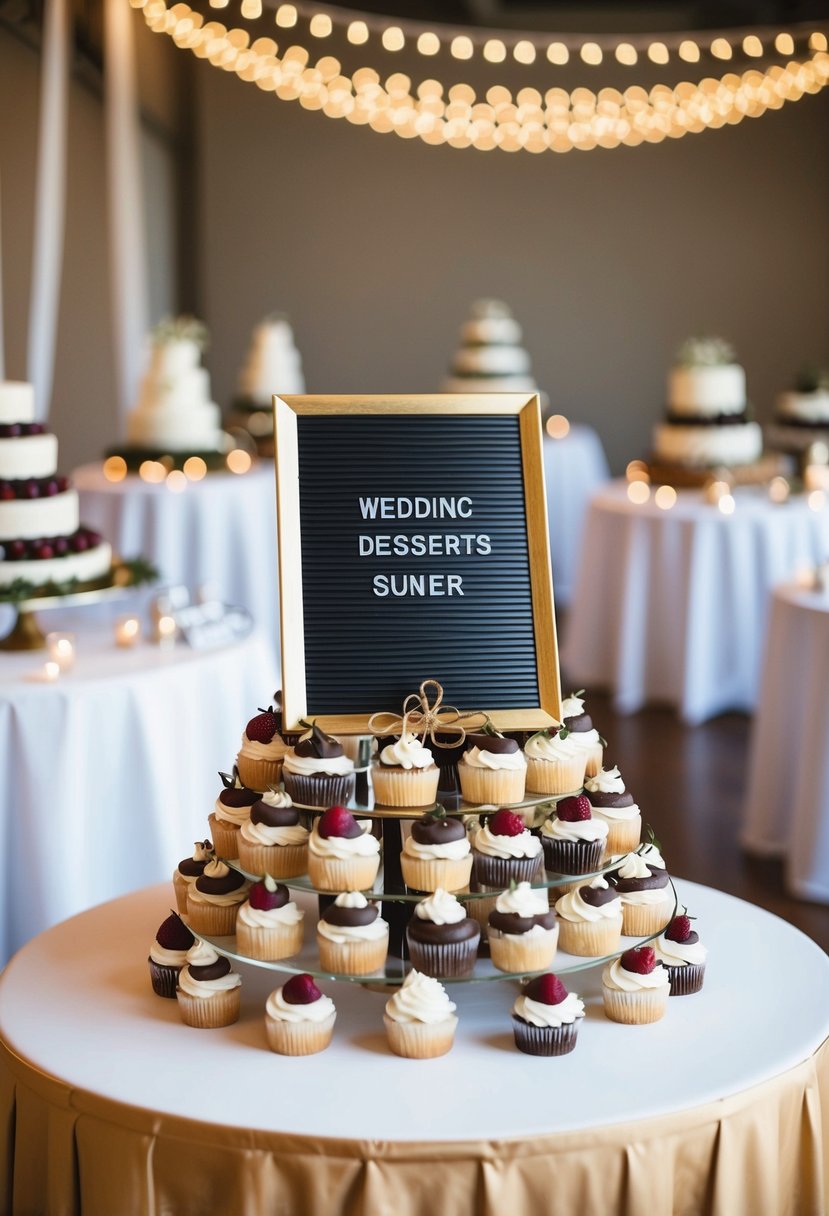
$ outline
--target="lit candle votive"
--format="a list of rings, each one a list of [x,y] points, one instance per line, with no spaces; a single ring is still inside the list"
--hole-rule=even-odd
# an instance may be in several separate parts
[[[65,672],[71,670],[75,661],[75,638],[73,634],[53,632],[48,634],[46,638],[47,650],[51,661],[57,665],[59,672]]]
[[[141,625],[138,617],[131,615],[119,616],[115,623],[115,641],[117,646],[123,648],[131,648],[139,642],[141,637]]]

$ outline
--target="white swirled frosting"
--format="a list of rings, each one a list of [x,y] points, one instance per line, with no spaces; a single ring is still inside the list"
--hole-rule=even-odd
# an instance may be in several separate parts
[[[288,746],[277,732],[270,742],[266,744],[256,740],[250,740],[244,731],[241,740],[240,754],[251,759],[258,759],[277,760],[283,757],[288,751]]]
[[[277,926],[293,926],[303,921],[304,913],[293,901],[289,901],[280,907],[269,909],[257,909],[252,907],[248,901],[242,904],[238,913],[238,921],[251,928],[271,928]]]
[[[262,823],[255,823],[251,820],[246,820],[241,826],[241,834],[245,841],[254,845],[277,846],[293,846],[306,844],[310,834],[301,824],[277,826],[272,826]]]
[[[669,982],[668,971],[663,967],[658,965],[648,974],[642,974],[628,971],[622,966],[621,959],[617,959],[605,967],[602,973],[602,982],[609,988],[625,992],[633,992],[645,989],[652,990],[667,986]]]
[[[468,838],[465,836],[459,839],[435,844],[417,842],[410,834],[405,841],[403,851],[408,856],[416,859],[429,860],[461,860],[469,855],[471,848]]]
[[[345,860],[356,856],[370,857],[379,853],[380,843],[371,833],[372,822],[368,820],[359,823],[361,835],[353,838],[343,837],[321,837],[318,833],[318,823],[315,824],[309,838],[309,851],[318,857]]]
[[[311,756],[298,756],[292,750],[286,753],[283,766],[284,771],[298,775],[310,776],[322,774],[329,775],[350,775],[354,770],[354,764],[352,760],[344,755],[326,758]]]
[[[189,995],[207,999],[216,993],[230,990],[241,985],[241,977],[231,970],[224,975],[211,980],[195,980],[190,973],[190,966],[208,966],[218,961],[219,955],[207,942],[197,940],[187,953],[186,962],[178,977],[178,986]]]
[[[465,753],[462,760],[472,768],[482,768],[496,771],[511,770],[520,770],[526,768],[526,760],[520,749],[513,752],[498,753],[490,752],[475,746]]]
[[[652,943],[658,959],[668,966],[704,965],[707,958],[707,948],[699,941],[692,943],[684,943],[676,942],[666,938],[664,933]]]
[[[407,733],[395,742],[384,747],[380,753],[379,762],[385,766],[394,766],[401,767],[407,770],[416,769],[425,769],[430,767],[435,763],[432,753],[415,734]]]
[[[333,924],[322,918],[318,921],[317,930],[319,935],[336,944],[343,944],[350,941],[376,941],[389,936],[389,924],[378,914],[374,920],[367,924],[350,926]],[[338,907],[353,908],[366,908],[369,902],[360,891],[340,893],[333,903]]]
[[[645,846],[641,852],[635,852],[627,854],[622,861],[618,870],[618,877],[625,880],[646,878],[650,876],[651,871],[649,867],[665,869],[665,863],[659,850],[654,846]]]
[[[440,1023],[453,1016],[456,1006],[449,998],[443,986],[435,979],[413,970],[406,977],[402,986],[390,999],[385,1006],[385,1012],[391,1020],[400,1023],[420,1022],[430,1024]]]
[[[194,884],[188,889],[188,899],[197,902],[226,906],[241,903],[245,898],[250,885],[248,882],[242,882],[239,887],[225,893],[203,892]],[[204,876],[210,878],[221,878],[229,873],[229,867],[219,859],[213,859],[205,867]]]
[[[252,807],[248,805],[237,807],[225,806],[218,797],[214,806],[214,813],[217,819],[223,822],[240,828],[248,819]]]
[[[474,838],[474,848],[480,853],[498,858],[532,858],[538,856],[543,849],[539,839],[526,830],[515,836],[498,835],[491,832],[487,824],[476,832]]]
[[[575,993],[568,993],[567,997],[558,1004],[552,1005],[536,1001],[523,995],[517,998],[513,1007],[513,1013],[524,1021],[534,1026],[556,1028],[562,1025],[571,1024],[578,1018],[585,1016],[584,1003]]]
[[[614,766],[611,770],[601,769],[598,774],[586,779],[584,785],[586,793],[598,792],[612,794],[624,794],[626,788],[618,767]]]
[[[158,966],[169,966],[181,968],[185,964],[188,951],[186,949],[182,950],[169,949],[160,945],[157,940],[154,940],[149,951],[149,956]]]
[[[525,745],[525,753],[529,758],[551,762],[573,761],[579,754],[579,748],[574,740],[575,736],[569,732],[563,739],[560,733],[555,733],[548,736],[542,733],[532,735]]]
[[[292,1004],[286,1001],[283,996],[283,989],[279,988],[269,995],[266,1004],[266,1014],[274,1020],[293,1023],[308,1022],[318,1023],[323,1022],[336,1013],[334,1004],[329,996],[322,994],[318,1000],[305,1004]]]
[[[546,889],[533,889],[529,882],[520,882],[514,888],[503,891],[497,898],[495,904],[496,910],[501,913],[514,914],[522,918],[529,918],[549,913],[548,895]]]
[[[555,816],[542,823],[541,834],[549,839],[573,842],[573,841],[590,843],[606,840],[608,833],[608,824],[601,820],[593,817],[589,819],[573,821],[564,821]]]
[[[617,895],[614,899],[597,906],[589,903],[581,896],[581,887],[567,893],[556,901],[555,910],[557,915],[571,922],[598,922],[605,919],[612,920],[620,918],[622,914],[622,905],[621,896]],[[609,885],[601,876],[586,885],[594,889],[608,889]]]
[[[466,910],[459,900],[453,895],[441,888],[437,888],[434,893],[417,903],[415,907],[415,916],[422,920],[425,920],[437,925],[454,924],[466,919]]]

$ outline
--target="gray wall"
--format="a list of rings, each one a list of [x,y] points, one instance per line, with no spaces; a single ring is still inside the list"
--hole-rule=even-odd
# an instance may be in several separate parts
[[[616,470],[647,447],[650,425],[663,407],[665,370],[675,346],[691,332],[715,331],[735,342],[760,420],[769,416],[775,394],[805,360],[829,359],[829,92],[733,127],[641,148],[536,156],[429,147],[307,112],[201,62],[192,63],[198,101],[203,308],[213,335],[209,359],[219,400],[228,399],[251,326],[268,310],[282,308],[293,317],[310,391],[365,392],[429,391],[438,388],[472,298],[490,294],[508,300],[522,324],[538,380],[557,410],[598,427]]]

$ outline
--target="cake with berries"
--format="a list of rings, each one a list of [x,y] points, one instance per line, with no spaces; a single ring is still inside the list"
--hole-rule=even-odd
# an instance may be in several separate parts
[[[186,955],[186,965],[181,969],[176,993],[180,1015],[185,1024],[197,1028],[216,1028],[233,1024],[238,1020],[241,1008],[241,977],[232,970],[228,959],[221,955],[207,942],[197,939]]]
[[[654,1022],[662,1018],[666,1010],[669,993],[669,977],[666,969],[658,963],[654,949],[650,946],[640,946],[624,952],[620,957],[607,965],[602,972],[602,986],[605,1014],[611,1021],[627,1024],[645,1024]]]
[[[439,772],[431,751],[415,734],[407,732],[382,747],[371,769],[372,783],[376,802],[384,806],[405,808],[423,807],[434,803],[437,795]]]
[[[442,806],[413,821],[400,856],[403,880],[408,887],[416,891],[431,892],[441,887],[448,892],[466,889],[472,869],[472,852],[463,821],[459,818],[447,815]]]
[[[473,303],[470,319],[461,327],[461,342],[452,362],[450,375],[444,382],[443,391],[449,393],[537,392],[537,386],[531,371],[530,357],[522,345],[522,331],[507,305],[497,300],[483,299]]]
[[[309,831],[301,824],[299,814],[287,793],[280,790],[267,792],[251,806],[249,818],[242,823],[238,839],[238,857],[242,869],[249,874],[286,878],[297,877],[307,872]]]
[[[247,821],[253,806],[259,799],[259,792],[247,788],[241,780],[238,767],[234,767],[233,774],[218,773],[223,785],[208,819],[214,850],[220,857],[234,859],[239,858],[239,837],[242,824]]]
[[[310,1055],[323,1050],[331,1043],[337,1011],[331,998],[321,992],[310,973],[302,973],[293,976],[280,988],[270,994],[266,1002],[265,1015],[266,1034],[270,1048],[277,1053],[290,1056]]]
[[[539,1056],[557,1056],[567,1054],[573,1050],[576,1044],[579,1022],[585,1015],[584,1003],[576,994],[568,992],[561,980],[551,972],[531,979],[524,987],[513,1005],[512,1018],[515,1043],[519,1050],[527,1054]]]
[[[471,803],[501,805],[521,802],[524,796],[527,770],[527,762],[517,741],[502,735],[488,724],[480,731],[467,734],[467,749],[458,764],[458,776],[464,800]]]
[[[58,446],[56,437],[35,419],[34,390],[28,383],[0,381],[0,591],[18,582],[30,584],[33,590],[74,583],[93,583],[108,576],[112,566],[112,549],[97,533],[80,525],[78,496],[66,477],[57,475]]]
[[[322,892],[337,892],[369,889],[377,876],[380,862],[380,841],[371,834],[372,822],[368,819],[358,822],[348,809],[342,806],[333,806],[315,821],[308,843],[308,876],[315,889]]]
[[[235,927],[238,952],[248,957],[261,960],[274,961],[297,954],[302,949],[304,912],[291,900],[289,889],[267,875],[249,888],[247,900],[239,906]]]
[[[556,795],[566,794],[582,788],[585,776],[587,761],[587,750],[580,746],[571,732],[564,725],[550,730],[546,729],[533,734],[526,743],[524,751],[527,762],[526,788],[528,792]]]
[[[413,967],[424,974],[439,978],[468,976],[474,968],[481,934],[478,921],[467,915],[466,907],[452,894],[440,888],[417,903],[406,930],[406,938]]]
[[[317,941],[321,967],[336,974],[355,975],[371,974],[384,966],[389,946],[389,925],[380,914],[380,904],[369,901],[360,891],[348,891],[340,894],[323,912],[317,924]]]
[[[452,1047],[458,1022],[455,1003],[450,1000],[445,989],[436,978],[411,970],[402,984],[385,1005],[384,1023],[390,1048],[395,1054],[407,1058],[434,1058],[446,1054]]]
[[[285,755],[283,766],[283,778],[286,791],[299,806],[321,809],[338,804],[345,804],[353,797],[356,783],[354,762],[346,756],[342,744],[335,738],[325,733],[315,723]]]
[[[675,917],[653,944],[657,959],[668,972],[671,996],[691,995],[701,990],[703,984],[707,952],[692,924],[692,919],[685,908],[682,914]]]
[[[488,940],[492,962],[499,970],[510,973],[522,973],[546,970],[552,963],[558,943],[558,924],[555,912],[550,908],[546,889],[533,889],[528,882],[520,882],[497,896],[494,909],[489,913]]]
[[[636,849],[640,842],[642,826],[641,812],[632,795],[627,791],[619,769],[615,767],[601,770],[585,780],[584,793],[589,800],[594,818],[605,822],[609,828],[605,849],[606,855],[625,854]]]
[[[485,823],[475,832],[473,839],[473,866],[476,881],[484,887],[491,889],[504,889],[512,882],[517,882],[538,880],[543,874],[543,857],[541,841],[527,829],[521,815],[506,808],[501,808],[487,819]]]
[[[265,709],[260,709],[258,714],[246,724],[236,762],[242,782],[251,789],[263,792],[279,784],[285,755],[289,749],[280,734],[281,714],[272,705]]]
[[[150,947],[148,962],[153,990],[158,996],[175,999],[179,974],[186,961],[186,954],[194,944],[195,938],[179,915],[171,914],[160,926]]]
[[[619,946],[623,923],[622,902],[620,894],[602,876],[598,876],[589,883],[576,887],[558,898],[555,904],[559,927],[559,944],[562,950],[575,956],[600,958],[613,953]]]
[[[541,832],[545,868],[550,873],[564,875],[582,875],[596,872],[600,867],[608,834],[608,825],[601,820],[593,817],[590,802],[585,793],[560,799],[556,804],[554,813],[542,823]]]

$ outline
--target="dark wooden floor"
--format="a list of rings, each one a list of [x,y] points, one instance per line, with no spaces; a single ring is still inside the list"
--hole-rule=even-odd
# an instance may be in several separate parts
[[[742,805],[744,800],[751,719],[743,714],[727,714],[695,728],[683,726],[672,709],[649,708],[629,717],[615,714],[609,697],[588,693],[587,706],[600,733],[608,740],[605,767],[618,764],[626,784],[642,809],[643,821],[652,823],[672,873],[726,891],[768,909],[797,926],[829,952],[829,907],[794,899],[785,894],[782,863],[750,858],[740,849],[739,838]],[[569,688],[564,677],[565,696]]]

